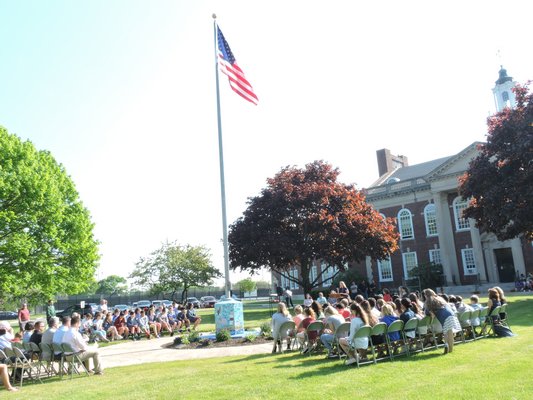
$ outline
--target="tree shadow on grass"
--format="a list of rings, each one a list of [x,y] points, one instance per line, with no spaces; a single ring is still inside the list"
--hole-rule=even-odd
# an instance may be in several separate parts
[[[240,363],[246,361],[257,361],[269,359],[269,360],[273,360],[277,362],[280,361],[274,359],[275,355],[274,355],[266,353],[264,354],[257,354],[240,357],[237,359],[229,360],[222,362],[226,364]],[[266,361],[262,363],[267,363]]]

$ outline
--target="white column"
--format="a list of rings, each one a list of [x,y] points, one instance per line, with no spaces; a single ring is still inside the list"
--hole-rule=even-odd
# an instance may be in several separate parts
[[[515,271],[519,274],[526,274],[525,263],[523,253],[522,242],[518,237],[514,239],[510,240],[512,252]]]
[[[438,231],[439,246],[441,251],[441,256],[444,274],[446,275],[447,283],[449,285],[453,285],[453,276],[455,275],[457,283],[459,280],[460,274],[459,276],[454,239],[454,230],[450,216],[450,212],[446,193],[442,192],[433,193],[435,203],[436,213],[436,219]]]
[[[372,262],[371,257],[367,256],[366,255],[365,264],[366,262],[366,267],[367,279],[369,282],[372,278]],[[379,281],[379,276],[378,279]]]
[[[485,271],[485,266],[482,246],[479,229],[475,227],[475,219],[469,219],[472,244],[472,247],[474,251],[474,255],[476,264],[477,273],[479,273],[481,283],[482,282],[487,282],[487,277]]]

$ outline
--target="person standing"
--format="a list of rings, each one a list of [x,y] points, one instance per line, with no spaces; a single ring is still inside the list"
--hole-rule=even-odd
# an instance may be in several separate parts
[[[52,318],[56,316],[56,313],[54,303],[52,299],[51,298],[48,302],[46,309],[46,321],[49,323]]]
[[[351,299],[354,300],[358,293],[358,287],[354,280],[352,282],[350,288],[351,295]]]
[[[292,292],[289,287],[286,287],[286,289],[284,293],[287,307],[291,307],[294,308],[294,305],[292,299]]]
[[[18,311],[18,318],[19,328],[21,332],[25,330],[26,325],[30,320],[30,313],[26,303],[23,303],[21,308]]]

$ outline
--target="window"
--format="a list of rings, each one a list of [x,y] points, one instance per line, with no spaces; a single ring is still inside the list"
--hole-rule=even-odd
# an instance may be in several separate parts
[[[453,202],[454,217],[457,231],[462,231],[470,229],[470,223],[468,219],[463,217],[463,212],[468,206],[468,201],[463,199],[462,197],[456,197]]]
[[[281,287],[284,289],[288,287],[292,290],[297,289],[299,288],[298,284],[289,279],[288,276],[289,276],[295,279],[298,279],[298,270],[295,266],[288,271],[281,274]]]
[[[431,249],[433,250],[429,250],[429,256],[430,262],[434,263],[435,264],[441,264],[442,266],[442,261],[441,256],[440,249]]]
[[[390,257],[387,259],[379,261],[377,261],[379,280],[380,282],[384,282],[393,281],[392,268]]]
[[[290,271],[289,269],[289,274],[293,279],[297,280],[298,278],[298,269],[295,267],[293,267]],[[297,283],[291,280],[290,279],[289,286],[291,290],[294,290],[299,288],[299,287]]]
[[[289,281],[284,272],[283,274],[282,272],[281,277],[281,286],[284,290],[287,287],[289,287]]]
[[[467,248],[461,250],[463,265],[465,275],[472,275],[477,273],[477,269],[475,261],[474,250],[471,248]]]
[[[509,96],[508,92],[504,91],[503,93],[502,91],[502,99],[504,103],[507,103],[509,100]]]
[[[410,277],[410,272],[413,268],[417,267],[417,256],[416,252],[407,252],[402,254],[403,263],[404,271],[404,275],[405,279]]]
[[[435,204],[431,203],[433,204],[428,204],[424,209],[424,216],[427,236],[434,236],[438,234],[437,228],[436,217],[436,211]]]
[[[313,283],[317,277],[317,267],[318,266],[314,265],[310,268],[309,275],[310,284],[311,283]]]
[[[327,286],[331,285],[333,280],[333,276],[335,275],[338,270],[339,269],[335,266],[328,266],[327,264],[323,263],[321,264],[322,278],[322,286]]]
[[[413,225],[411,212],[407,209],[401,209],[398,214],[398,226],[401,237],[402,240],[407,239],[413,239],[414,237]]]

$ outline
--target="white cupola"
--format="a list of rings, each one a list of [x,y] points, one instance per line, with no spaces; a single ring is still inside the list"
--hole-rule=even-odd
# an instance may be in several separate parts
[[[501,66],[499,73],[499,79],[495,82],[495,86],[492,90],[494,95],[496,110],[496,112],[500,112],[506,107],[514,108],[516,104],[515,94],[511,90],[515,85],[515,83],[511,77],[507,75],[507,71]]]

